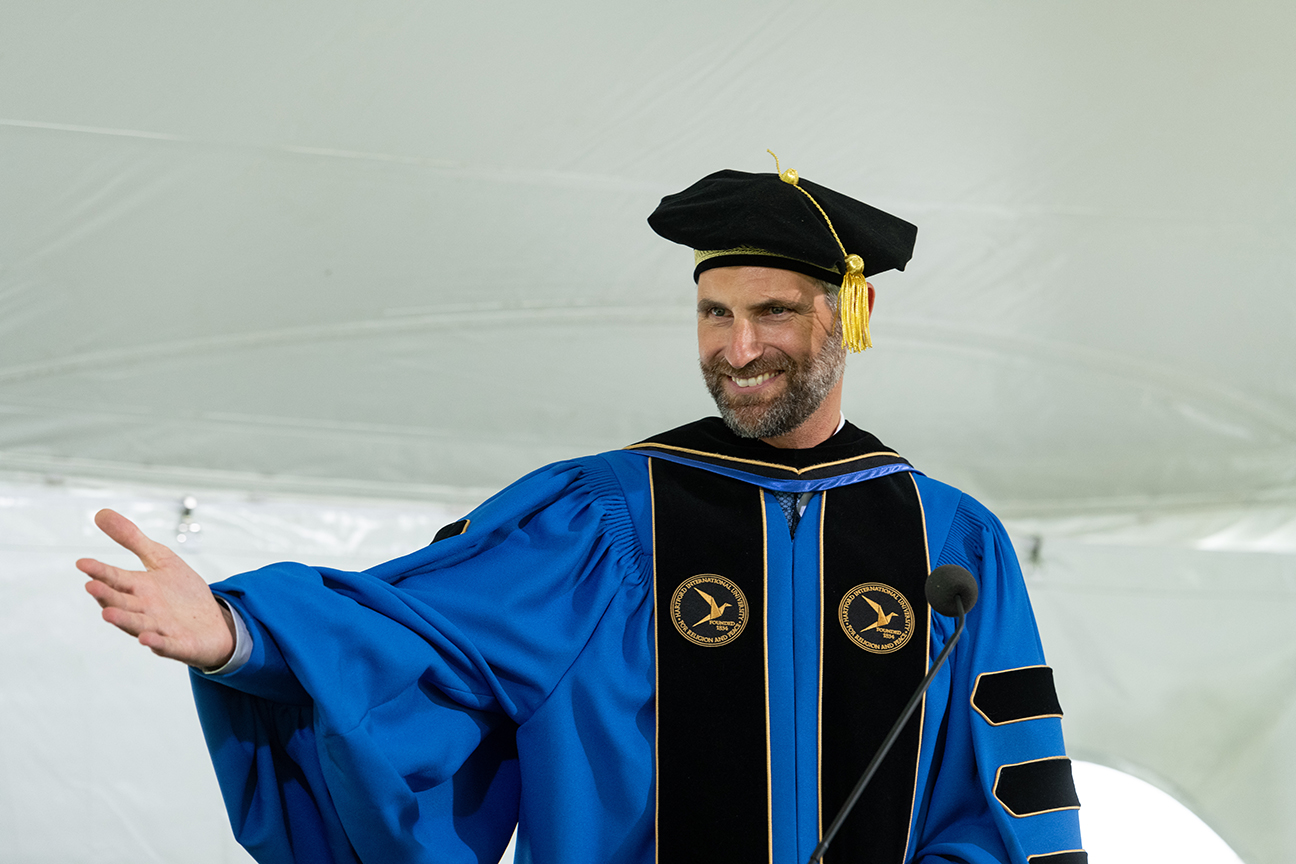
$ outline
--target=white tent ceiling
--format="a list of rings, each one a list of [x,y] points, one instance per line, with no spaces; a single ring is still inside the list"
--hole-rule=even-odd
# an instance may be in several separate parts
[[[1296,649],[1275,630],[1296,608],[1296,42],[1296,7],[1284,3],[1104,2],[610,3],[236,2],[0,5],[0,471],[13,478],[59,475],[104,481],[466,503],[555,458],[620,446],[710,411],[693,365],[690,254],[654,236],[643,221],[659,198],[720,167],[770,171],[769,146],[804,176],[867,200],[920,225],[909,271],[879,276],[874,350],[850,362],[845,411],[929,473],[979,495],[1040,551],[1029,569],[1054,665],[1074,660],[1064,694],[1072,746],[1093,760],[1142,768],[1189,802],[1252,864],[1277,863],[1296,842],[1293,813]],[[1176,682],[1167,696],[1146,682]]]

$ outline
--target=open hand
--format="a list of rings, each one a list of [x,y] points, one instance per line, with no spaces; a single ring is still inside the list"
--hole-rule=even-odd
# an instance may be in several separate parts
[[[124,570],[93,559],[80,559],[76,563],[77,568],[92,578],[85,588],[103,608],[102,619],[130,634],[156,654],[202,668],[217,668],[227,662],[234,650],[234,629],[230,613],[217,601],[204,579],[167,547],[150,539],[129,519],[106,508],[95,515],[95,523],[110,538],[136,555],[144,566],[144,571]]]

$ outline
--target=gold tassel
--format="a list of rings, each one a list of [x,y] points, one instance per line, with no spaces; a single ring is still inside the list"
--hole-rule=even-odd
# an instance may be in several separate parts
[[[826,212],[808,191],[799,186],[799,175],[795,169],[780,170],[779,160],[772,150],[766,149],[776,161],[776,171],[781,180],[797,189],[811,201],[823,217],[831,234],[845,257],[846,268],[839,295],[839,301],[843,346],[853,352],[860,352],[872,346],[869,324],[868,286],[863,272],[865,264],[862,258],[856,254],[847,255],[843,244]]]
[[[840,313],[842,324],[842,345],[851,352],[860,352],[872,346],[869,323],[868,285],[863,273],[864,263],[860,256],[853,254],[846,257],[846,273],[843,278],[839,298]]]

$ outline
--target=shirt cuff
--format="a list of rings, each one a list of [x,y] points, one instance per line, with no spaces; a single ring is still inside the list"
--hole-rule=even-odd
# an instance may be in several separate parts
[[[210,676],[218,676],[232,673],[243,667],[248,661],[251,655],[253,646],[251,635],[241,615],[228,603],[222,598],[217,595],[216,600],[231,614],[234,625],[235,635],[235,645],[233,653],[229,660],[223,665],[214,669],[198,669],[202,674]]]

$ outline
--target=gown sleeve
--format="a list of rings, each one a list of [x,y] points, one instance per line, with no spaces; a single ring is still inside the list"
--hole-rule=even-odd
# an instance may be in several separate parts
[[[949,563],[961,565],[977,576],[980,597],[967,617],[965,633],[951,655],[949,673],[937,677],[948,685],[948,707],[940,730],[914,860],[926,864],[961,861],[970,864],[1082,864],[1087,860],[1080,841],[1077,800],[1062,735],[1061,713],[1020,569],[1009,538],[998,519],[973,498],[922,477],[924,505],[937,512],[928,525],[943,536],[929,539],[933,550],[933,567]],[[955,620],[933,613],[937,651],[953,633]]]
[[[638,576],[644,560],[616,477],[599,457],[541,468],[471,512],[463,532],[362,573],[284,563],[245,573],[212,587],[242,615],[254,643],[250,659],[237,671],[218,677],[191,675],[199,714],[235,835],[259,862],[471,862],[499,860],[517,819],[519,787],[515,731],[543,702],[584,647],[624,579]]]

